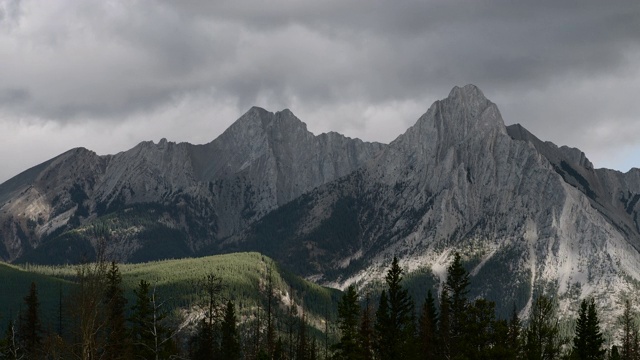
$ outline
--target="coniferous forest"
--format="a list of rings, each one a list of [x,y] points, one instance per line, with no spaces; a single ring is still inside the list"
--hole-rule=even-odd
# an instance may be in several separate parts
[[[470,274],[464,268],[459,254],[455,254],[453,262],[448,266],[446,279],[437,293],[427,290],[422,300],[412,298],[403,283],[403,271],[395,257],[386,275],[384,285],[379,295],[360,295],[355,286],[349,286],[336,301],[335,308],[328,308],[321,321],[304,311],[304,307],[293,301],[284,306],[271,267],[260,285],[261,299],[257,311],[238,310],[241,298],[228,296],[228,285],[215,273],[206,274],[198,283],[197,296],[185,307],[172,309],[151,281],[140,279],[130,295],[126,293],[119,264],[102,261],[80,265],[75,268],[74,285],[63,297],[61,290],[58,306],[54,314],[44,314],[36,282],[31,283],[18,313],[9,315],[0,340],[0,359],[274,359],[308,360],[325,359],[388,360],[409,359],[640,359],[640,339],[631,302],[626,300],[620,320],[621,330],[612,341],[605,341],[594,298],[584,299],[577,313],[574,330],[570,336],[560,330],[557,305],[552,297],[542,294],[536,296],[523,320],[514,307],[510,317],[503,319],[496,316],[495,303],[482,298],[469,299]]]

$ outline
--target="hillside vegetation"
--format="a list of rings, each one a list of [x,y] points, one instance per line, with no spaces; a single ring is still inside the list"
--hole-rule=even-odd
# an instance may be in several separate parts
[[[240,314],[247,314],[256,310],[265,300],[265,288],[270,268],[275,295],[281,308],[291,305],[291,293],[294,301],[309,317],[318,319],[335,312],[334,308],[341,291],[322,287],[307,281],[283,269],[269,257],[255,253],[238,253],[195,258],[158,261],[135,264],[120,264],[120,268],[125,295],[131,304],[134,296],[133,291],[142,279],[149,282],[160,299],[165,302],[168,310],[188,307],[197,301],[200,285],[209,274],[213,274],[220,278],[223,285],[221,297],[235,302]],[[56,313],[61,289],[64,296],[68,294],[76,278],[77,266],[49,266],[25,264],[20,267],[4,264],[0,264],[0,275],[7,290],[0,293],[0,309],[4,322],[9,315],[18,313],[32,281],[37,284],[44,314]]]

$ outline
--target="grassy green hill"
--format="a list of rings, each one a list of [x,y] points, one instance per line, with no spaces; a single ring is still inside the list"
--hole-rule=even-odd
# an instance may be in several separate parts
[[[265,288],[267,281],[267,270],[271,269],[273,284],[282,309],[288,304],[289,294],[293,293],[295,303],[303,306],[305,312],[312,320],[323,318],[327,312],[331,314],[335,313],[335,306],[342,293],[336,290],[325,288],[307,281],[283,269],[271,259],[258,253],[237,253],[197,258],[158,261],[145,263],[120,265],[126,296],[133,302],[133,290],[142,279],[151,283],[160,299],[166,302],[167,310],[186,308],[197,301],[199,285],[210,273],[221,278],[224,288],[222,296],[235,302],[240,314],[252,314],[266,301]],[[2,291],[0,297],[0,313],[4,314],[2,323],[4,324],[9,315],[19,313],[23,297],[27,294],[31,280],[37,283],[43,313],[47,313],[46,319],[55,319],[59,302],[60,288],[66,296],[72,289],[77,267],[71,266],[57,266],[25,265],[18,267],[2,264],[0,268],[0,274],[3,284],[8,284],[7,291]]]

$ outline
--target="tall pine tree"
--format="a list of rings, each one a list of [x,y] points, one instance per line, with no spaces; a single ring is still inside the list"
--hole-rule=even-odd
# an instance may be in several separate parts
[[[24,350],[25,356],[29,359],[38,359],[41,357],[42,343],[42,327],[40,317],[40,304],[39,302],[36,284],[32,281],[28,295],[24,299],[26,307],[26,311],[21,315],[19,331],[19,338]]]
[[[606,352],[603,347],[604,343],[604,339],[601,332],[594,299],[592,298],[588,301],[585,299],[582,300],[576,325],[576,332],[573,343],[572,354],[572,359],[583,360],[604,360]]]
[[[229,300],[225,308],[225,314],[221,326],[221,334],[220,357],[221,360],[239,360],[241,357],[240,337],[236,325],[237,321],[235,313],[234,304]]]
[[[400,359],[406,359],[409,355],[410,347],[413,343],[415,335],[414,312],[414,304],[407,291],[401,284],[403,271],[399,265],[397,257],[394,257],[391,266],[386,275],[385,279],[387,286],[387,293],[382,295],[386,298],[386,303],[387,309],[383,310],[383,297],[381,297],[381,301],[377,316],[382,317],[377,320],[376,326],[381,348],[379,352],[381,360]]]
[[[134,357],[139,358],[150,359],[154,358],[153,350],[154,346],[154,340],[150,329],[153,319],[153,310],[149,295],[150,285],[147,281],[141,280],[134,292],[135,296],[135,302],[132,308],[132,313],[129,320],[132,324],[131,329],[131,338],[133,342]]]
[[[132,325],[131,331],[132,337],[134,358],[156,359],[168,357],[175,352],[175,347],[171,337],[171,333],[162,325],[163,321],[166,317],[166,313],[163,312],[156,296],[155,289],[151,290],[149,283],[142,279],[137,288],[134,292],[137,300],[132,308],[132,314],[130,318]]]
[[[513,305],[511,317],[508,323],[507,343],[507,347],[513,355],[513,357],[517,357],[520,358],[522,350],[522,341],[521,336],[522,326],[521,321],[518,315],[517,309],[515,303]]]
[[[631,300],[625,299],[622,317],[621,319],[623,330],[621,341],[620,357],[624,360],[637,360],[637,344],[638,332],[637,325],[634,319],[635,315],[632,310]]]
[[[556,312],[556,305],[551,299],[543,295],[537,297],[532,306],[529,318],[529,324],[525,336],[525,343],[524,350],[526,360],[543,360],[556,359],[559,357],[562,345],[559,333],[559,327]]]
[[[355,288],[352,284],[346,290],[338,304],[338,326],[341,332],[340,341],[334,347],[336,351],[333,359],[356,359],[360,353],[358,341],[358,323],[360,316],[360,308],[358,300],[358,296]]]
[[[431,290],[429,290],[421,312],[419,323],[419,340],[420,348],[425,358],[430,359],[434,359],[436,356],[436,350],[437,316],[438,316],[435,304],[435,300],[432,294]]]
[[[436,351],[438,355],[438,358],[447,359],[452,359],[452,353],[451,328],[450,305],[451,301],[446,287],[444,287],[440,296],[440,313],[438,319],[438,323],[437,346]]]
[[[454,358],[462,352],[465,332],[466,316],[466,312],[468,305],[467,296],[469,291],[468,288],[470,284],[469,274],[463,266],[460,254],[455,252],[453,261],[448,268],[447,273],[447,279],[444,286],[449,295],[450,301],[450,339],[451,345],[450,349],[452,358]]]
[[[497,323],[495,317],[495,303],[481,298],[475,300],[467,309],[467,314],[464,334],[463,339],[460,343],[463,345],[462,352],[466,358],[473,359],[482,359],[491,358],[492,352],[496,347],[496,341],[499,334],[496,330]]]
[[[304,312],[299,322],[299,327],[297,336],[296,359],[299,360],[309,360],[310,348],[309,339],[307,331],[307,324]]]
[[[110,267],[106,275],[107,280],[104,300],[104,304],[106,309],[105,340],[104,353],[105,359],[111,360],[124,359],[130,357],[131,345],[127,332],[125,310],[127,301],[122,288],[122,276],[116,263],[112,262]]]
[[[196,333],[190,340],[190,358],[193,360],[206,360],[214,358],[216,353],[215,334],[214,328],[210,326],[205,319],[201,319],[197,327]]]
[[[374,360],[374,330],[372,308],[369,295],[366,295],[365,306],[362,312],[358,336],[358,345],[360,352],[359,359],[364,360]]]
[[[389,313],[389,309],[388,298],[386,294],[386,290],[383,290],[380,297],[378,308],[376,312],[376,319],[374,328],[375,330],[375,348],[377,356],[377,359],[384,360],[388,360],[393,359],[391,352],[392,343],[393,339],[389,330],[391,327],[391,323]]]
[[[204,314],[204,319],[199,323],[195,336],[190,340],[191,346],[192,359],[211,359],[219,353],[219,322],[221,315],[221,310],[224,311],[221,301],[221,293],[224,287],[221,278],[213,273],[209,273],[198,285],[198,291],[200,294],[200,302],[199,306]]]

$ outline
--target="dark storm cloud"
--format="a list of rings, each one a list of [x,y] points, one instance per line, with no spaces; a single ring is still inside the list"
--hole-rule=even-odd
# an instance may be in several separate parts
[[[254,103],[260,94],[269,91],[276,102],[286,104],[291,93],[320,104],[353,100],[376,102],[444,95],[455,84],[475,83],[492,93],[522,91],[547,88],[551,83],[607,73],[622,74],[630,64],[626,63],[625,52],[640,48],[640,4],[636,1],[614,2],[589,1],[575,2],[463,2],[459,1],[433,2],[344,1],[318,2],[310,5],[294,1],[271,1],[266,9],[262,1],[226,2],[188,1],[180,3],[179,9],[185,17],[230,22],[246,30],[271,35],[275,44],[296,40],[280,35],[295,27],[309,31],[307,45],[283,54],[273,53],[268,64],[262,56],[256,56],[254,63],[261,71],[245,71],[241,76],[224,79],[223,86],[237,94],[244,106]],[[321,54],[305,54],[308,48],[324,49]],[[349,61],[335,61],[344,55]]]
[[[540,2],[412,1],[394,2],[378,0],[310,2],[288,1],[202,1],[114,3],[91,2],[80,5],[57,21],[53,17],[28,39],[47,49],[51,61],[50,72],[63,71],[58,81],[61,92],[51,95],[41,89],[52,86],[51,79],[27,76],[31,108],[41,116],[52,116],[60,119],[92,115],[103,117],[141,111],[163,104],[173,96],[213,88],[239,98],[240,106],[251,106],[261,95],[285,105],[293,95],[310,102],[323,103],[354,99],[375,102],[421,96],[430,93],[446,94],[453,85],[471,82],[490,89],[541,87],[559,77],[588,75],[602,71],[614,71],[624,63],[624,50],[639,45],[640,19],[638,2]],[[87,58],[87,62],[72,60],[73,69],[64,67],[71,57]],[[107,53],[105,59],[96,59],[84,52]],[[17,14],[18,1],[4,7]],[[89,44],[81,44],[87,40],[105,44],[104,48]]]
[[[206,25],[182,18],[171,9],[140,3],[123,3],[91,2],[70,4],[51,2],[44,5],[51,7],[34,19],[28,16],[21,18],[19,29],[4,30],[5,51],[14,55],[5,57],[0,62],[7,73],[0,88],[5,92],[20,83],[31,95],[27,104],[22,103],[5,105],[45,118],[61,120],[77,118],[122,116],[132,112],[145,111],[165,103],[175,96],[210,88],[213,76],[219,67],[233,60],[228,56],[233,53],[233,37],[215,35]],[[67,10],[64,5],[74,5]],[[33,7],[28,13],[37,12]]]
[[[236,22],[247,28],[255,28],[261,31],[274,31],[293,25],[298,25],[331,38],[362,48],[364,57],[353,67],[365,65],[373,76],[387,77],[400,88],[407,88],[407,80],[415,79],[409,90],[425,87],[423,80],[436,80],[451,88],[451,77],[467,79],[472,78],[497,84],[507,83],[513,84],[528,80],[539,82],[564,72],[589,72],[618,66],[621,59],[620,53],[630,46],[637,46],[640,40],[640,4],[636,1],[609,2],[595,1],[566,2],[548,1],[526,2],[498,1],[446,1],[436,2],[414,1],[393,2],[385,1],[347,1],[317,2],[312,5],[294,1],[270,1],[268,7],[261,1],[225,1],[221,2],[187,1],[180,3],[180,10],[195,17]],[[389,69],[386,74],[379,69]]]

